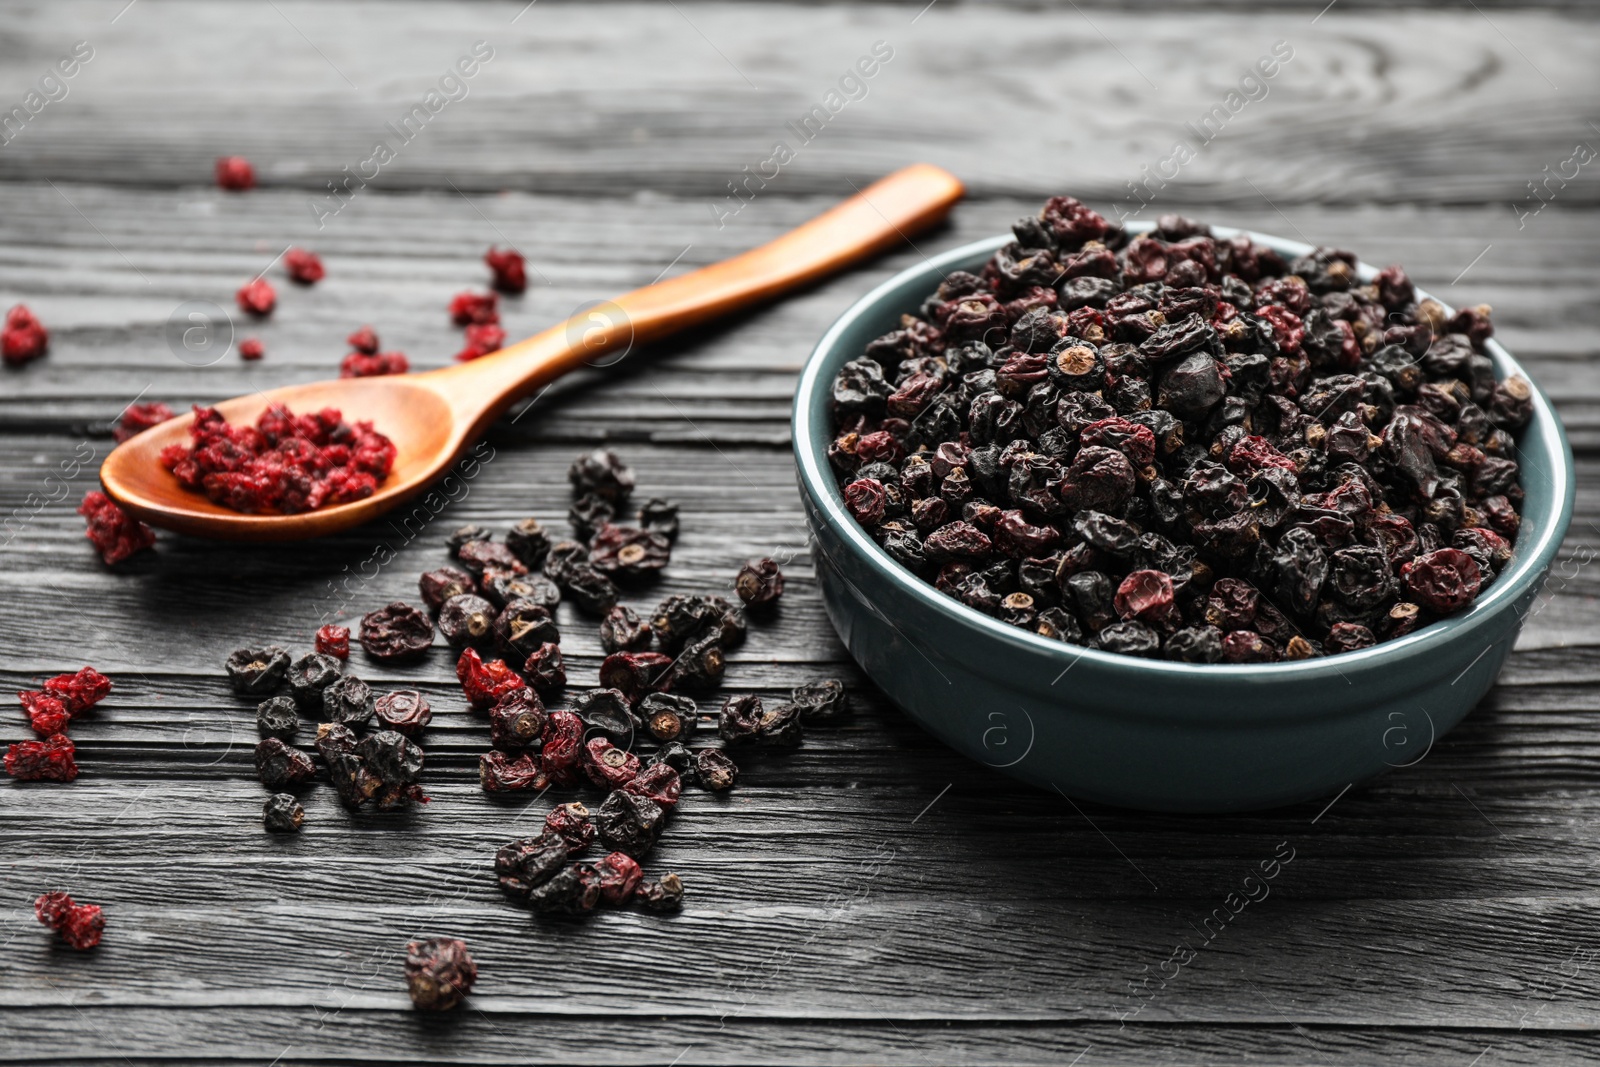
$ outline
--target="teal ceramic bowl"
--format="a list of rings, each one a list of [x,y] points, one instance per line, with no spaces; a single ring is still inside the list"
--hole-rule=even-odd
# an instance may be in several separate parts
[[[1559,547],[1572,513],[1575,483],[1572,453],[1549,399],[1535,386],[1533,419],[1521,437],[1519,457],[1526,499],[1512,561],[1468,611],[1370,649],[1305,661],[1258,665],[1194,665],[1134,658],[1052,641],[999,622],[937,591],[895,563],[852,519],[827,461],[830,382],[840,367],[918,306],[945,273],[979,268],[1009,235],[955,249],[889,280],[851,307],[824,335],[802,372],[793,413],[793,441],[818,578],[829,618],[854,658],[882,691],[924,728],[969,757],[1036,786],[1091,800],[1139,809],[1201,813],[1257,809],[1326,797],[1390,767],[1413,765],[1482,698],[1500,672]],[[1252,239],[1293,257],[1311,250],[1305,245],[1251,232]],[[1501,377],[1523,372],[1505,349],[1492,342],[1488,349]]]

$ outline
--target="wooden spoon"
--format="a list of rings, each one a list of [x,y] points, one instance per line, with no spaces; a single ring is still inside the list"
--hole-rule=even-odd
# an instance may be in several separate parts
[[[940,221],[964,192],[960,181],[941,169],[919,164],[900,170],[780,238],[728,260],[633,291],[489,356],[421,374],[342,379],[285,387],[215,404],[230,423],[253,423],[270,404],[283,404],[300,413],[335,407],[349,420],[369,420],[397,445],[393,471],[371,498],[294,515],[245,514],[229,510],[181,487],[157,459],[164,446],[189,442],[190,416],[179,416],[142,432],[116,448],[105,460],[99,475],[106,493],[129,513],[150,524],[193,535],[232,540],[292,540],[321,536],[364,523],[421,492],[447,469],[509,406],[564,374],[618,348],[645,343],[777,297],[897,245],[911,234]]]

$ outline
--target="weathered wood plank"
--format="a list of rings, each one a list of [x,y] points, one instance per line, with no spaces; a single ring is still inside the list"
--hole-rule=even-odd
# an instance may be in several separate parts
[[[244,9],[147,1],[114,23],[91,2],[20,9],[7,16],[11,100],[80,38],[96,48],[64,99],[47,106],[0,156],[0,178],[104,179],[136,185],[205,184],[214,155],[237,150],[257,159],[264,181],[322,195],[326,181],[370,158],[374,140],[388,138],[398,155],[372,182],[388,190],[516,188],[584,194],[647,188],[721,199],[727,182],[770,157],[779,138],[797,153],[774,182],[788,192],[830,191],[919,157],[966,173],[981,193],[1053,193],[1065,173],[1088,195],[1132,199],[1126,185],[1170,155],[1176,138],[1187,136],[1199,152],[1160,197],[1211,200],[1247,195],[1250,181],[1275,200],[1507,202],[1527,196],[1526,183],[1569,156],[1574,141],[1591,137],[1585,109],[1597,89],[1594,36],[1588,14],[1535,10],[1491,17],[1474,11],[1354,10],[1188,11],[1177,19],[1130,11],[952,5],[698,6],[692,16],[669,5],[542,5],[523,14],[517,0],[461,8],[406,4],[387,16],[405,31],[378,33],[359,5],[285,4]],[[478,39],[495,49],[462,98],[439,109],[407,144],[389,131]],[[1206,145],[1182,126],[1200,121],[1280,39],[1294,56]],[[881,39],[894,55],[808,143],[788,131]],[[1594,184],[1578,181],[1559,194],[1595,202]]]

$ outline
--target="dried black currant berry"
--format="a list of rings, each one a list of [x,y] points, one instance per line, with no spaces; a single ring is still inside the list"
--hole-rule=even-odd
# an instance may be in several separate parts
[[[561,591],[554,581],[541,574],[517,575],[506,573],[497,573],[492,576],[487,576],[482,584],[482,595],[501,609],[513,600],[526,600],[544,607],[554,612],[561,599]]]
[[[786,703],[767,708],[762,714],[755,739],[763,747],[796,747],[802,742],[801,708],[794,704]]]
[[[464,567],[475,576],[481,576],[488,572],[499,572],[517,574],[525,573],[527,568],[507,546],[485,540],[469,542],[460,547],[457,557]]]
[[[693,734],[698,722],[698,710],[694,699],[682,695],[666,693],[651,693],[643,698],[635,710],[643,721],[646,731],[660,743],[685,742]]]
[[[505,544],[529,570],[540,568],[553,542],[548,533],[536,519],[530,517],[519,522],[513,526],[506,536]]]
[[[434,643],[434,624],[426,613],[419,609],[398,601],[362,616],[359,639],[364,650],[375,659],[390,661],[406,660],[421,657]]]
[[[618,589],[606,576],[593,566],[587,563],[573,568],[563,587],[572,601],[583,611],[594,616],[603,615],[616,604],[620,596]]]
[[[265,803],[263,811],[263,823],[266,830],[275,833],[293,833],[300,829],[304,820],[304,811],[302,806],[293,795],[285,793],[274,793]]]
[[[737,574],[735,581],[735,590],[742,601],[753,608],[764,607],[773,603],[783,594],[784,578],[777,563],[768,557],[746,563]]]
[[[649,799],[621,790],[613,790],[594,816],[599,839],[608,850],[623,852],[637,860],[642,860],[656,844],[664,827],[665,817],[662,808]]]
[[[258,730],[262,737],[273,737],[286,741],[293,738],[298,728],[297,703],[289,696],[274,696],[260,703],[257,708],[257,720]]]
[[[525,901],[536,913],[557,915],[574,915],[586,913],[598,904],[600,897],[599,879],[593,868],[586,865],[574,864],[559,871],[547,881],[533,889]]]
[[[678,504],[654,497],[641,506],[637,524],[644,529],[665,536],[670,540],[675,540],[679,532]]]
[[[290,746],[276,737],[268,737],[259,742],[254,756],[258,775],[264,785],[276,792],[298,787],[310,781],[315,776],[315,765],[306,753]]]
[[[287,679],[295,700],[302,709],[314,710],[320,706],[322,691],[340,677],[342,670],[342,662],[332,656],[315,653],[310,653],[295,661],[287,673]]]
[[[635,731],[635,721],[624,693],[614,689],[598,688],[589,690],[574,697],[571,702],[571,711],[578,715],[588,729],[600,732],[615,743],[626,744],[632,739]]]
[[[494,621],[497,613],[493,605],[483,597],[472,594],[462,594],[447,599],[439,610],[438,629],[453,649],[468,646],[482,647],[492,642]]]
[[[496,854],[495,869],[498,882],[503,892],[514,900],[526,903],[533,890],[548,881],[569,863],[568,848],[559,834],[546,832],[538,836],[519,839],[501,847]]]
[[[726,744],[755,743],[760,732],[764,711],[761,699],[758,694],[745,694],[728,698],[721,709],[718,725],[719,735]]]
[[[618,652],[609,656],[602,662],[599,672],[600,686],[620,691],[630,705],[636,705],[653,689],[666,687],[670,682],[674,661],[664,654],[647,652]]]
[[[847,694],[843,683],[837,679],[816,679],[795,687],[792,692],[792,702],[801,709],[801,716],[807,720],[825,720],[839,717],[848,711]]]
[[[323,699],[322,717],[326,722],[342,724],[354,728],[364,726],[373,716],[375,709],[375,698],[369,686],[355,675],[346,674],[325,688],[322,695]]]
[[[478,525],[465,525],[458,528],[449,535],[446,541],[450,554],[454,557],[459,555],[459,551],[463,545],[475,541],[488,541],[492,539],[493,533],[486,528]]]
[[[698,692],[708,692],[720,686],[725,672],[725,657],[720,636],[717,632],[708,632],[688,645],[679,653],[669,676],[670,686]]]
[[[624,651],[644,651],[649,649],[653,639],[653,630],[630,608],[619,605],[607,612],[599,627],[599,636],[602,647],[608,654]]]
[[[576,499],[569,509],[567,518],[575,536],[584,542],[588,542],[599,528],[615,517],[616,511],[612,502],[594,493],[586,493]]]
[[[567,681],[563,655],[558,644],[546,642],[528,656],[523,668],[523,673],[532,687],[544,697],[550,697],[560,694],[565,687]]]
[[[662,912],[678,910],[681,906],[684,894],[684,887],[679,875],[669,872],[656,882],[640,882],[635,892],[635,898],[648,910]]]
[[[631,494],[635,483],[634,475],[612,451],[600,448],[576,457],[569,470],[569,479],[576,494],[593,493],[619,504]]]
[[[550,610],[531,601],[516,600],[510,603],[495,619],[493,629],[496,644],[509,662],[524,661],[546,643],[560,643],[561,635]]]
[[[733,786],[737,778],[738,770],[732,759],[719,749],[704,749],[695,752],[696,774],[696,782],[706,789],[715,792],[725,791]]]
[[[661,763],[673,768],[679,775],[681,780],[688,784],[694,784],[697,780],[697,770],[695,756],[685,745],[677,742],[666,742],[650,757],[646,764],[647,768]]]
[[[447,938],[432,938],[408,943],[404,970],[409,993],[415,1007],[427,1011],[443,1011],[455,1008],[471,989],[477,976],[477,969],[463,941]]]
[[[419,578],[419,592],[429,610],[439,610],[446,601],[453,597],[475,592],[477,588],[476,580],[465,571],[452,567],[442,567],[422,574]]]
[[[518,750],[538,743],[547,721],[545,709],[539,698],[530,688],[520,688],[504,696],[489,711],[491,744],[496,748],[506,750]]]
[[[637,528],[621,526],[606,523],[597,530],[590,545],[590,561],[595,568],[608,575],[618,579],[638,579],[659,571],[670,561],[671,543],[664,535]]]
[[[225,666],[228,677],[235,692],[244,695],[267,695],[277,689],[287,674],[290,663],[289,652],[277,646],[260,646],[240,649],[230,654]]]

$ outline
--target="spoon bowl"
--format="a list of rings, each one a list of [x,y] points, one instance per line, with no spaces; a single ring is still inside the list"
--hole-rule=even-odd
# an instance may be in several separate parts
[[[181,415],[130,438],[107,456],[99,475],[106,493],[127,512],[148,524],[192,535],[230,540],[277,541],[318,537],[364,523],[418,494],[436,479],[511,405],[570,371],[620,347],[643,344],[768,301],[904,242],[909,236],[942,220],[964,191],[960,181],[943,170],[920,163],[898,171],[783,236],[731,259],[632,291],[514,345],[478,359],[421,374],[342,379],[283,387],[214,404],[230,424],[252,424],[270,405],[281,404],[300,414],[335,407],[348,422],[369,420],[398,450],[392,472],[370,497],[299,514],[249,514],[230,510],[186,489],[158,462],[162,448],[189,442],[190,417]]]

